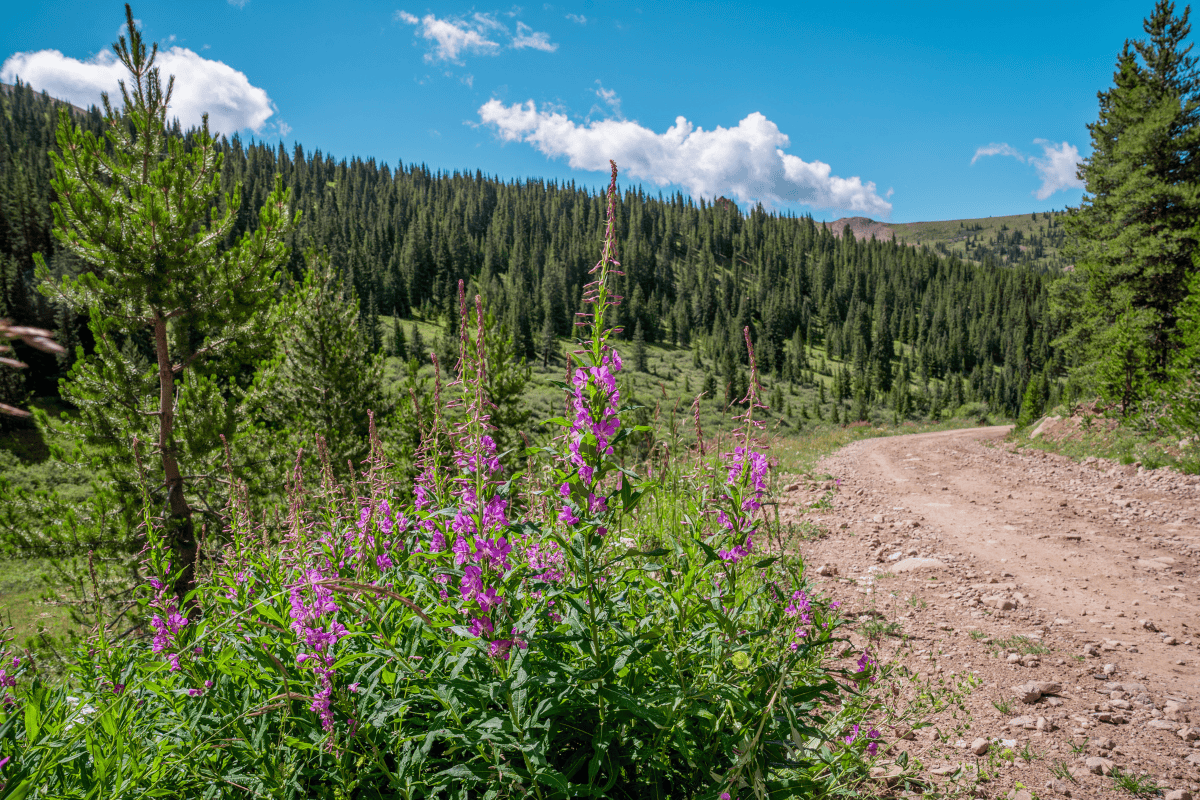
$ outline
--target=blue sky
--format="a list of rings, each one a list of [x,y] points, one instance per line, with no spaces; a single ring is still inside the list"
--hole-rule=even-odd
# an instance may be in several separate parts
[[[1087,124],[1097,118],[1097,91],[1110,87],[1116,55],[1126,38],[1139,38],[1148,2],[926,3],[619,3],[531,3],[521,6],[287,0],[141,0],[132,7],[147,37],[161,43],[163,70],[176,73],[176,110],[186,125],[207,108],[216,128],[332,154],[427,164],[432,169],[481,171],[503,178],[543,177],[601,186],[608,157],[618,160],[624,185],[640,182],[647,190],[735,198],[743,208],[754,202],[823,219],[860,215],[897,222],[1025,213],[1077,205],[1082,197],[1071,164],[1090,153]],[[98,102],[100,90],[114,85],[120,71],[105,54],[125,17],[121,3],[62,0],[52,3],[6,2],[0,34],[0,78],[11,83],[14,76],[78,103]]]

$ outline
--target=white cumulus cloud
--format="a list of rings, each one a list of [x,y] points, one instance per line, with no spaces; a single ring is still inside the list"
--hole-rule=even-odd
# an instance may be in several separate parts
[[[168,118],[178,118],[184,128],[199,125],[203,112],[208,114],[212,131],[229,134],[248,128],[259,133],[276,110],[266,91],[252,85],[246,75],[222,62],[205,58],[186,48],[173,47],[159,51],[155,62],[165,83],[167,76],[174,75],[176,79]],[[125,79],[128,86],[128,72],[110,50],[101,51],[96,57],[83,61],[69,57],[56,50],[15,53],[0,66],[0,81],[13,84],[18,77],[33,88],[82,107],[101,104],[101,92],[107,92],[114,107],[121,103],[118,81]]]
[[[1077,177],[1078,164],[1081,160],[1077,148],[1065,142],[1058,144],[1038,138],[1035,142],[1043,147],[1043,157],[1028,159],[1035,167],[1042,181],[1041,186],[1034,192],[1037,199],[1044,200],[1056,191],[1083,187],[1085,183]]]
[[[635,122],[621,119],[608,119],[579,125],[560,112],[538,109],[533,101],[507,106],[495,98],[482,105],[478,112],[483,123],[493,126],[502,141],[528,142],[550,158],[566,156],[572,168],[607,172],[609,159],[614,159],[625,174],[663,186],[671,184],[682,186],[691,194],[704,197],[731,196],[749,202],[760,201],[766,204],[801,203],[821,208],[848,210],[876,216],[889,216],[893,206],[879,195],[874,183],[831,175],[831,166],[818,161],[808,162],[783,151],[790,142],[777,125],[758,112],[752,113],[734,127],[705,131],[679,115],[671,128],[659,134]]]
[[[1078,148],[1064,141],[1059,145],[1044,139],[1035,139],[1034,143],[1042,147],[1044,154],[1040,157],[1027,155],[1005,143],[992,143],[977,149],[971,161],[973,165],[980,157],[996,155],[1009,156],[1033,166],[1041,180],[1041,185],[1032,192],[1038,200],[1044,200],[1057,191],[1084,187],[1083,182],[1077,178],[1076,173],[1080,159]]]
[[[526,23],[518,21],[516,34],[512,34],[507,27],[492,14],[474,12],[470,18],[439,18],[431,13],[419,18],[405,10],[395,12],[395,20],[417,27],[415,34],[433,44],[433,49],[425,55],[426,62],[445,61],[462,65],[462,56],[466,54],[481,55],[498,55],[505,46],[514,49],[535,49],[547,52],[555,52],[559,44],[551,42],[549,33],[535,31]],[[496,40],[507,40],[506,45]]]

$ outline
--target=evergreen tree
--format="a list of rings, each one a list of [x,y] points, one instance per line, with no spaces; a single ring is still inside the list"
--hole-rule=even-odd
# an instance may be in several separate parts
[[[554,325],[551,317],[547,314],[542,330],[540,340],[540,348],[542,356],[542,365],[544,369],[549,367],[557,353],[557,342]]]
[[[1200,460],[1200,268],[1191,276],[1189,297],[1178,308],[1179,320],[1178,325],[1180,349],[1176,355],[1167,381],[1160,392],[1159,401],[1163,413],[1161,418],[1167,429],[1183,438],[1187,446],[1189,459],[1194,464]]]
[[[190,141],[169,134],[167,115],[175,81],[172,75],[164,91],[155,63],[157,44],[148,53],[129,6],[125,5],[129,41],[122,35],[113,47],[130,80],[120,82],[124,110],[117,112],[104,94],[105,140],[74,124],[67,109],[60,109],[57,137],[61,155],[53,153],[55,236],[93,271],[53,281],[43,260],[37,274],[43,293],[75,311],[88,312],[96,351],[77,362],[60,391],[80,412],[79,420],[64,427],[106,455],[101,463],[130,489],[126,497],[139,498],[135,448],[152,444],[162,475],[145,481],[139,488],[157,498],[163,491],[168,512],[166,539],[172,548],[174,568],[181,569],[173,588],[181,599],[190,590],[198,551],[188,475],[214,474],[206,464],[221,447],[219,432],[234,440],[239,419],[229,410],[236,401],[236,376],[261,335],[260,318],[271,302],[278,268],[287,258],[289,196],[279,179],[258,216],[258,227],[223,253],[216,246],[231,234],[240,209],[240,188],[225,196],[220,213],[212,210],[219,193],[222,159],[208,130],[207,116]],[[121,342],[140,338],[151,343],[156,369],[143,372],[122,353]]]
[[[1030,425],[1041,416],[1045,401],[1043,393],[1044,385],[1040,375],[1035,375],[1030,378],[1023,396],[1022,404],[1017,423],[1018,427],[1026,427]]]
[[[410,333],[408,341],[408,356],[410,360],[414,360],[423,365],[429,363],[429,358],[424,339],[415,321],[410,325]]]
[[[347,474],[348,463],[358,466],[368,454],[369,411],[381,419],[389,418],[392,406],[383,389],[383,355],[370,353],[358,323],[359,302],[349,295],[327,257],[308,254],[309,266],[302,283],[292,288],[275,310],[278,331],[271,359],[264,364],[249,403],[252,416],[262,420],[275,452],[291,456],[300,448],[316,454],[316,436],[323,437],[331,465],[339,477]]]
[[[1163,378],[1175,348],[1176,310],[1186,295],[1187,278],[1198,250],[1200,207],[1200,76],[1188,43],[1190,8],[1176,16],[1173,2],[1159,0],[1143,25],[1148,40],[1127,42],[1117,58],[1113,87],[1100,93],[1099,119],[1090,126],[1093,154],[1080,164],[1079,177],[1087,183],[1083,203],[1062,221],[1069,237],[1066,253],[1075,258],[1076,270],[1056,287],[1056,313],[1069,329],[1059,344],[1081,356],[1074,366],[1076,376],[1094,382],[1094,388],[1104,396],[1120,396],[1122,409],[1131,409],[1140,392],[1131,376],[1143,372],[1154,381]],[[1109,357],[1110,329],[1119,323],[1124,343],[1118,365]],[[1126,361],[1135,356],[1143,360],[1139,365]]]
[[[527,429],[533,411],[524,401],[524,394],[532,372],[524,357],[518,352],[514,338],[509,330],[489,310],[484,313],[485,356],[488,370],[485,386],[491,409],[490,423],[494,426],[493,436],[501,453],[520,446],[519,435]]]
[[[635,370],[642,372],[648,372],[647,357],[644,332],[640,320],[636,324],[633,341],[632,358]]]
[[[364,339],[369,353],[374,354],[383,352],[383,331],[374,290],[369,293],[369,297],[366,312],[363,316],[365,334]]]
[[[407,343],[405,337],[400,321],[399,312],[394,310],[393,315],[393,326],[389,354],[398,358],[406,359],[408,355]]]

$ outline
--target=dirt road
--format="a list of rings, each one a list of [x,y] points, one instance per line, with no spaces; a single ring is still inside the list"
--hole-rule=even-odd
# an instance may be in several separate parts
[[[992,773],[988,781],[972,788],[987,796],[1002,796],[1019,782],[1042,795],[1098,796],[1115,788],[1114,771],[1143,776],[1169,792],[1200,790],[1200,478],[1095,459],[1082,463],[1005,444],[1006,426],[867,440],[852,444],[822,462],[816,470],[838,481],[797,480],[780,498],[783,521],[812,523],[830,533],[800,545],[811,571],[823,566],[825,587],[884,635],[885,654],[927,672],[973,674],[981,681],[970,697],[971,725],[930,729],[912,745],[928,768],[949,775]],[[989,754],[977,756],[970,751],[977,738],[989,740]],[[1037,756],[995,759],[1006,751]]]

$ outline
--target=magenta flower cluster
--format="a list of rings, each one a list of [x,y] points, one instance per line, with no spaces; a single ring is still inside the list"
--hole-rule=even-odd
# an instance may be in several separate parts
[[[151,578],[150,583],[156,594],[150,606],[158,611],[151,616],[150,624],[154,632],[151,651],[160,654],[169,663],[171,672],[177,672],[181,669],[179,660],[180,656],[179,634],[188,623],[188,619],[181,614],[175,596],[167,596],[165,584],[156,578]]]

